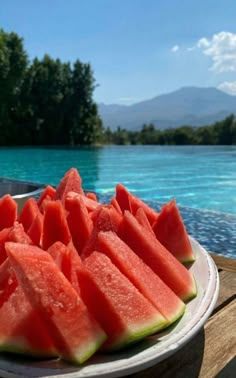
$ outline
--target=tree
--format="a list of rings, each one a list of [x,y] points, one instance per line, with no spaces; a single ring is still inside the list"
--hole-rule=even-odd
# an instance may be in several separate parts
[[[24,83],[24,91],[22,91],[22,98],[21,98],[25,114],[30,114],[29,130],[31,134],[33,144],[57,144],[62,142],[61,132],[63,121],[63,109],[62,104],[64,96],[64,90],[65,84],[63,81],[63,66],[59,59],[55,60],[51,59],[48,55],[45,55],[41,62],[36,57],[27,71],[26,79]]]
[[[151,123],[149,124],[144,124],[141,130],[140,135],[140,140],[142,144],[151,145],[159,144],[159,140],[160,134],[159,130],[156,130],[154,125]]]
[[[71,92],[70,103],[69,122],[71,125],[71,144],[93,144],[98,141],[101,137],[103,129],[101,120],[98,114],[97,106],[94,102],[92,96],[95,86],[95,82],[90,64],[82,64],[78,59],[73,66],[71,82]]]
[[[173,129],[173,140],[174,144],[179,145],[185,145],[194,144],[195,140],[194,141],[193,128],[189,126],[183,126],[178,128],[177,127],[174,131]]]
[[[18,97],[20,92],[27,66],[28,61],[27,56],[23,48],[23,40],[15,33],[6,33],[0,28],[0,105],[0,143],[4,144],[14,140],[16,132],[15,124],[12,121],[15,114],[18,101]]]
[[[129,144],[128,134],[127,130],[118,126],[116,131],[113,134],[113,142],[118,145],[124,145]]]
[[[214,126],[215,131],[217,136],[217,144],[226,145],[231,145],[233,140],[233,127],[234,119],[235,119],[233,114],[231,114],[222,121],[221,122],[217,122]]]

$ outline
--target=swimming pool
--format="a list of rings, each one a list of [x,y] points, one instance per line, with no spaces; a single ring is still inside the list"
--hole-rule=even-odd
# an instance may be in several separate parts
[[[236,146],[122,146],[108,146],[100,147],[75,149],[51,148],[0,148],[0,176],[52,184],[56,185],[66,170],[73,166],[78,168],[83,180],[83,185],[86,190],[92,190],[102,194],[110,194],[114,193],[116,183],[121,182],[125,185],[135,194],[146,200],[156,200],[162,202],[166,202],[174,197],[180,205],[201,209],[204,209],[236,214]]]
[[[0,148],[0,176],[56,185],[67,169],[73,166],[78,168],[83,180],[83,186],[85,190],[97,192],[105,202],[114,194],[116,183],[121,182],[131,191],[145,200],[158,209],[164,203],[171,199],[176,198],[189,233],[200,241],[208,250],[236,258],[236,146],[107,146],[75,149],[57,148]]]

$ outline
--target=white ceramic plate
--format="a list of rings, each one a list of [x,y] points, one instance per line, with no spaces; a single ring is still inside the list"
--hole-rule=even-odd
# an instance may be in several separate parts
[[[187,304],[186,312],[179,322],[175,326],[164,333],[155,335],[147,338],[142,342],[121,352],[109,355],[97,354],[81,367],[74,367],[60,360],[39,361],[31,360],[26,360],[24,357],[0,356],[0,377],[26,377],[75,378],[111,378],[120,377],[143,370],[157,363],[173,354],[187,343],[202,327],[210,315],[214,308],[218,297],[219,289],[219,278],[217,269],[212,259],[202,246],[195,240],[190,238],[191,242],[196,258],[196,260],[190,269],[196,279],[198,286],[198,294],[196,298]]]

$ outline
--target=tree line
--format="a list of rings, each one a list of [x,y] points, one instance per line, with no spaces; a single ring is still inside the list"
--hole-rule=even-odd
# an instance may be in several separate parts
[[[58,59],[52,59],[49,55],[45,55],[40,61],[37,57],[31,63],[23,47],[23,40],[15,32],[7,33],[0,29],[0,145],[33,145],[68,144],[72,145],[96,143],[100,140],[103,128],[101,119],[98,114],[97,106],[93,99],[93,93],[96,84],[90,64],[76,60],[74,64],[62,62]]]
[[[215,145],[220,144],[227,145],[236,144],[236,121],[233,114],[221,121],[209,126],[199,127],[183,126],[178,128],[162,130],[154,127],[152,123],[143,125],[141,131],[130,131],[120,127],[113,131],[108,128],[104,129],[96,104],[93,99],[93,95],[96,85],[91,65],[77,60],[72,64],[68,62],[62,62],[58,59],[52,59],[49,55],[45,55],[41,60],[37,58],[30,62],[23,45],[23,40],[15,32],[7,33],[0,29],[0,146],[19,145],[81,145],[104,144],[145,144],[176,145],[199,144]]]
[[[170,128],[162,130],[160,129],[156,129],[152,123],[143,125],[141,131],[129,131],[124,128],[118,127],[113,133],[108,127],[104,132],[103,137],[104,143],[117,144],[121,145],[130,144],[134,145],[138,144],[149,145],[231,145],[236,144],[236,121],[235,116],[231,114],[223,120],[208,126],[197,127],[187,126],[183,126],[176,128]]]

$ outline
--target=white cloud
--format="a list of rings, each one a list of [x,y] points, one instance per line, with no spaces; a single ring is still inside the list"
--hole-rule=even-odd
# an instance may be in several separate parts
[[[210,44],[209,40],[208,40],[205,38],[201,38],[197,43],[197,47],[200,48],[206,48],[210,46]]]
[[[175,45],[171,48],[171,52],[175,53],[176,52],[179,50],[179,45]]]
[[[191,46],[193,47],[189,47],[188,46],[187,51],[191,51],[190,52],[195,50],[196,48],[196,46]]]
[[[236,95],[236,81],[231,82],[225,81],[218,85],[218,89],[219,89],[227,93],[232,95]]]
[[[224,31],[213,35],[211,39],[202,38],[197,42],[196,47],[202,50],[205,55],[209,56],[212,60],[212,64],[210,70],[214,71],[217,73],[228,72],[232,72],[236,71],[236,34],[229,32]]]

